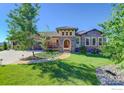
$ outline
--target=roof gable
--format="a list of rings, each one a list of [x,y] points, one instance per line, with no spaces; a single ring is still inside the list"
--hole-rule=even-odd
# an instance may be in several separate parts
[[[84,31],[85,30],[77,32],[76,34],[79,35],[87,34],[88,33],[94,31],[100,32],[102,35],[102,32],[100,30],[96,29],[90,29],[92,30]]]

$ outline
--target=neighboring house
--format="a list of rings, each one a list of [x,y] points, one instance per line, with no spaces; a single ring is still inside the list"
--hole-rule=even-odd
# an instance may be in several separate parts
[[[86,48],[97,48],[103,44],[103,42],[106,42],[106,39],[102,36],[102,32],[96,29],[94,29],[87,31],[78,31],[78,28],[73,27],[69,27],[65,26],[66,27],[60,27],[56,28],[56,32],[42,32],[38,34],[40,34],[44,33],[45,35],[49,37],[47,41],[46,42],[47,48],[50,50],[57,50],[62,52],[65,51],[69,51],[74,52],[76,48],[78,48],[82,46],[86,46]]]

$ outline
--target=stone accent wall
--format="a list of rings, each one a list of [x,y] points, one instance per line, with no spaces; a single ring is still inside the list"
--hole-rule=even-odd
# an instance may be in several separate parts
[[[76,45],[76,38],[74,37],[60,37],[60,52],[64,52],[64,42],[65,40],[69,40],[70,42],[70,51],[73,52],[75,51]]]
[[[86,37],[90,38],[90,46],[86,46],[89,47],[98,47],[99,45],[98,44],[95,46],[92,46],[92,37],[95,37],[97,39],[97,43],[98,43],[98,39],[100,37],[102,37],[103,39],[103,43],[104,42],[107,40],[104,38],[103,37],[101,33],[97,31],[91,31],[87,33],[86,33],[81,36],[81,45],[84,46],[85,46],[85,39]]]
[[[60,52],[63,52],[63,38],[61,36],[59,40],[59,46],[60,44],[59,48],[60,46]]]
[[[56,41],[56,38],[58,40],[57,43],[59,40],[59,45],[56,45],[59,47],[56,47],[58,48],[54,47],[55,48],[61,52],[65,52],[64,51],[69,49],[69,51],[74,52],[75,52],[75,48],[79,48],[81,46],[85,46],[85,39],[87,36],[90,40],[90,45],[85,47],[89,48],[88,47],[98,48],[99,47],[98,42],[98,38],[101,37],[103,38],[103,41],[104,42],[106,42],[106,38],[104,38],[103,37],[101,32],[100,32],[97,30],[93,30],[83,33],[81,34],[83,35],[79,34],[75,34],[77,30],[76,29],[67,28],[63,29],[58,29],[56,35],[55,32],[53,36],[50,35],[51,39],[54,39],[49,42],[53,41],[52,42]],[[68,48],[67,49],[68,45],[65,49],[64,46],[64,42],[65,40],[69,40],[70,42],[70,47]],[[96,39],[97,44],[96,45],[92,45],[92,38],[95,37]],[[79,44],[76,43],[76,38],[79,38]],[[37,35],[35,39],[38,40],[39,40],[39,35]]]

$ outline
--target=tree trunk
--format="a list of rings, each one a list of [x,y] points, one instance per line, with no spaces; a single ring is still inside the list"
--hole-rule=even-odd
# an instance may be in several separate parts
[[[32,51],[33,57],[35,57],[34,48],[32,45]]]
[[[32,51],[33,57],[35,57],[35,55],[34,50]]]

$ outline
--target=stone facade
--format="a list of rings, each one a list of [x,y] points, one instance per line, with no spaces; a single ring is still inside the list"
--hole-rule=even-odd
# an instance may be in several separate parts
[[[95,28],[94,30],[92,30],[81,35],[81,44],[82,46],[93,47],[99,47],[99,38],[103,38],[102,39],[103,42],[101,43],[105,42],[106,41],[104,37],[103,37],[101,32],[96,30]],[[89,38],[89,43],[91,44],[88,45],[86,45],[86,40],[84,39]],[[94,45],[91,43],[93,43],[92,39],[95,38],[96,40],[96,44]]]
[[[60,51],[62,52],[66,50],[66,49],[64,49],[64,44],[65,40],[68,40],[70,43],[70,45],[68,49],[67,50],[72,51],[74,51],[75,47],[75,37],[61,37],[60,40]]]
[[[48,42],[48,49],[57,50],[61,51],[62,52],[67,51],[74,52],[76,48],[78,48],[82,46],[91,47],[97,48],[98,47],[102,45],[104,41],[105,43],[106,41],[106,39],[102,36],[102,32],[96,29],[94,29],[87,31],[77,31],[78,29],[73,27],[69,27],[65,26],[67,27],[60,27],[56,28],[56,32],[45,32],[50,39]]]

